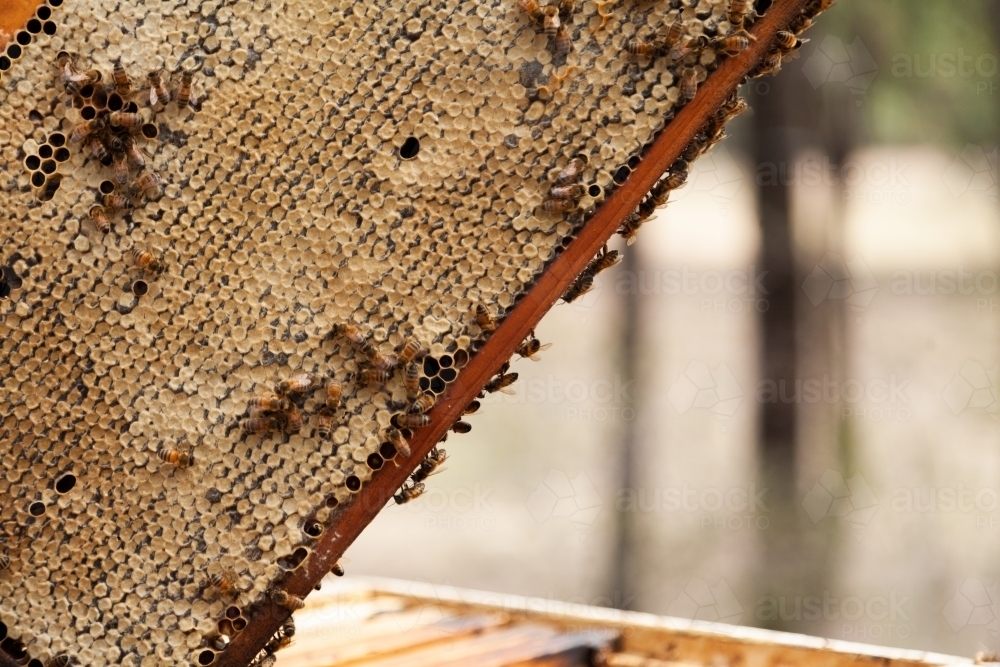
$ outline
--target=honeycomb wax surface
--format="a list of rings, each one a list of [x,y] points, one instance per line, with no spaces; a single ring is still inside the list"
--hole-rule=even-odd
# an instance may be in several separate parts
[[[38,33],[4,73],[0,90],[0,400],[0,549],[12,562],[0,575],[0,617],[8,639],[42,662],[62,653],[88,665],[196,665],[231,606],[244,611],[264,594],[296,550],[311,545],[304,526],[331,506],[351,500],[350,479],[364,483],[376,472],[369,463],[406,398],[399,370],[385,386],[359,383],[365,358],[354,344],[328,334],[335,323],[355,323],[383,355],[413,336],[437,361],[472,354],[481,335],[473,310],[481,302],[499,316],[525,292],[577,226],[614,186],[613,177],[670,120],[679,96],[680,69],[692,68],[702,82],[719,58],[709,47],[678,64],[625,53],[626,40],[661,32],[680,16],[689,35],[727,33],[726,1],[577,3],[567,24],[573,50],[565,55],[514,0],[371,1],[67,0],[54,13],[56,34]],[[116,173],[69,140],[90,103],[75,106],[59,82],[57,53],[72,53],[78,69],[98,68],[106,85],[118,58],[139,89],[130,96],[159,136],[139,143],[165,188],[162,198],[110,218],[111,230],[102,234],[88,214]],[[301,431],[245,435],[240,428],[251,398],[270,394],[275,383],[301,371],[344,382],[344,396],[329,440],[315,433],[323,392],[305,395]],[[590,158],[579,181],[587,190],[575,211],[549,214],[541,209],[555,175],[580,152]],[[174,92],[183,70],[195,70],[193,91],[201,110],[149,106],[146,74],[159,68]],[[164,264],[162,273],[143,272],[134,263],[132,249],[147,249]],[[190,452],[196,461],[186,469],[158,459],[161,448]],[[230,570],[238,576],[232,597],[208,585],[209,578]]]

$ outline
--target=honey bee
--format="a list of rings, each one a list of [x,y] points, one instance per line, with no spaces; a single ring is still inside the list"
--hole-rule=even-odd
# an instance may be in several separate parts
[[[408,400],[412,401],[419,397],[421,390],[419,381],[420,379],[420,370],[418,364],[412,363],[407,368],[404,377],[404,386]]]
[[[734,56],[749,48],[751,39],[749,33],[745,34],[733,35],[719,38],[712,43],[721,51],[731,56]]]
[[[91,136],[86,145],[85,148],[95,160],[103,161],[110,156],[104,144],[98,137]]]
[[[127,129],[137,129],[141,127],[144,121],[141,115],[137,113],[132,113],[120,111],[111,112],[109,119],[110,123],[113,127],[119,127]]]
[[[497,327],[497,323],[487,307],[481,303],[476,305],[475,315],[477,324],[483,332],[493,332]]]
[[[732,0],[730,7],[727,14],[727,19],[732,25],[735,31],[743,29],[746,21],[757,15],[754,9],[754,0]]]
[[[517,5],[531,17],[532,19],[537,20],[541,19],[542,15],[542,11],[536,0],[516,0]]]
[[[293,637],[296,633],[296,629],[295,622],[293,617],[289,617],[281,627],[279,631],[280,631],[283,636],[289,637]]]
[[[365,338],[358,326],[350,324],[341,323],[333,325],[332,332],[333,335],[345,338],[357,345],[362,346],[366,343]]]
[[[689,173],[689,163],[683,160],[679,160],[673,164],[669,174],[665,180],[666,189],[675,190],[680,188],[686,183]]]
[[[163,189],[159,175],[155,171],[147,169],[141,173],[135,184],[136,189],[144,195],[146,199],[153,201],[160,199],[163,194]]]
[[[477,400],[472,400],[466,408],[463,413],[464,415],[468,415],[472,414],[476,412],[480,409],[481,403]]]
[[[634,39],[628,41],[625,46],[626,51],[631,55],[654,56],[660,51],[660,45],[656,42],[648,42]]]
[[[399,413],[393,416],[392,421],[393,425],[399,428],[415,429],[428,426],[431,422],[430,417],[424,414]]]
[[[291,611],[295,611],[301,609],[306,605],[303,599],[280,589],[272,589],[271,594],[271,599],[279,605]]]
[[[167,104],[170,98],[170,94],[162,79],[161,71],[157,70],[148,74],[147,78],[150,86],[149,91],[150,106],[155,106],[159,103]]]
[[[367,344],[361,349],[365,354],[374,368],[384,371],[390,371],[396,367],[398,361],[396,357],[392,355],[385,355],[381,353],[372,344]]]
[[[554,37],[554,44],[556,53],[564,55],[569,53],[572,47],[572,41],[569,33],[565,26],[560,26],[557,30]]]
[[[570,161],[557,175],[555,179],[555,185],[565,185],[574,182],[580,177],[588,162],[587,156],[583,154],[579,154]]]
[[[698,85],[697,73],[694,68],[690,67],[685,69],[680,82],[681,97],[682,103],[688,103],[693,100],[697,93]]]
[[[293,642],[293,637],[286,635],[280,628],[265,645],[263,650],[270,656],[279,651],[290,646]]]
[[[281,424],[278,419],[271,417],[255,417],[246,420],[243,424],[243,431],[247,434],[255,434],[268,433],[279,429]]]
[[[120,59],[117,59],[114,64],[113,73],[113,81],[116,92],[123,97],[131,93],[133,85],[131,80],[122,64]]]
[[[578,206],[576,201],[565,199],[546,199],[542,204],[542,209],[547,212],[564,212],[573,210]]]
[[[326,393],[326,399],[325,403],[327,408],[332,411],[337,409],[341,406],[343,386],[341,382],[334,380],[330,380],[327,382]]]
[[[2,554],[0,557],[0,571],[6,570],[10,567],[11,563],[10,557],[6,554]]]
[[[563,295],[564,302],[571,303],[588,292],[593,288],[593,276],[586,272],[578,278]]]
[[[345,571],[339,560],[331,567],[331,573],[338,577],[342,577],[345,575]]]
[[[109,212],[114,213],[120,212],[132,209],[134,208],[132,201],[126,197],[118,195],[109,194],[103,196],[102,201],[104,206]]]
[[[397,359],[397,363],[400,368],[406,367],[413,361],[419,357],[423,357],[423,352],[419,342],[412,338],[408,338],[405,342],[398,354]]]
[[[502,392],[503,393],[514,393],[507,388],[518,379],[518,372],[510,373],[506,371],[509,369],[509,362],[507,362],[494,377],[484,386],[484,391],[488,393]]]
[[[45,667],[68,667],[70,664],[70,658],[67,654],[62,654],[52,658],[46,664],[45,662]]]
[[[748,104],[746,100],[734,93],[720,109],[716,114],[715,119],[717,124],[723,125],[736,116],[741,114],[747,110]]]
[[[415,499],[424,493],[426,487],[421,483],[416,483],[410,486],[405,485],[401,487],[398,493],[393,496],[397,504],[402,505]]]
[[[135,141],[136,140],[130,138],[126,145],[126,151],[132,166],[139,170],[143,169],[146,165],[145,157],[144,153]]]
[[[285,420],[284,430],[289,433],[296,433],[300,432],[303,424],[303,418],[301,413],[294,404],[290,404],[288,408],[283,415]]]
[[[464,434],[469,433],[472,429],[472,425],[467,422],[463,421],[457,421],[451,426],[451,430],[455,432],[460,434]]]
[[[434,447],[429,453],[421,462],[410,478],[413,483],[420,483],[424,481],[429,477],[439,471],[440,466],[447,460],[448,456],[446,450]]]
[[[538,354],[551,346],[551,344],[542,345],[540,341],[531,334],[527,339],[520,344],[516,351],[519,356],[530,359],[534,361],[539,361]],[[475,407],[478,409],[478,405]]]
[[[329,439],[333,429],[333,415],[328,409],[323,409],[318,413],[317,424],[317,434],[322,438]]]
[[[82,87],[91,82],[91,73],[82,73],[76,70],[73,57],[68,53],[64,51],[60,51],[57,55],[57,65],[60,71],[60,81],[69,94],[74,95],[78,93]]]
[[[106,211],[101,205],[94,205],[90,211],[90,216],[95,226],[101,233],[106,234],[111,231],[111,223]]]
[[[390,379],[392,374],[387,371],[376,369],[371,369],[367,368],[360,371],[359,378],[360,382],[367,385],[372,384],[386,384]]]
[[[645,218],[638,213],[634,212],[627,217],[618,230],[618,234],[622,236],[626,241],[628,245],[632,245],[635,241],[639,230]],[[563,297],[564,301],[568,295],[575,299],[582,295],[581,293],[574,296],[570,294],[576,286],[575,282]]]
[[[163,266],[149,250],[137,248],[132,249],[133,263],[144,272],[149,273],[159,273],[163,271]]]
[[[550,196],[553,199],[562,199],[575,200],[583,196],[584,190],[583,185],[577,184],[572,185],[558,186],[551,187]]]
[[[195,463],[194,455],[188,452],[182,452],[178,450],[166,448],[162,448],[157,451],[157,455],[159,459],[168,464],[174,465],[180,468],[187,468]]]
[[[559,0],[558,6],[560,14],[563,19],[568,19],[572,14],[575,9],[575,0]]]
[[[679,62],[683,60],[689,55],[704,48],[708,44],[707,39],[703,36],[690,36],[683,39],[671,48],[669,55],[672,61]]]
[[[435,396],[427,393],[423,393],[413,402],[409,409],[409,413],[422,414],[427,412],[434,407],[437,401]]]
[[[782,52],[786,54],[800,47],[809,40],[803,40],[798,38],[795,33],[788,31],[778,31],[775,39],[775,43]]]
[[[782,55],[780,51],[775,51],[766,55],[764,59],[748,74],[748,78],[756,78],[771,74],[775,74],[781,70]]]
[[[186,108],[190,105],[196,108],[195,104],[192,103],[192,93],[194,73],[189,71],[184,71],[181,76],[181,82],[177,90],[176,101],[177,107],[182,110]]]
[[[588,267],[588,271],[595,276],[601,272],[618,264],[621,260],[620,253],[616,250],[609,250],[606,244],[602,249],[601,253],[594,258]]]
[[[976,653],[974,657],[976,665],[980,665],[1000,662],[1000,658],[996,652],[990,651],[981,651]]]
[[[267,396],[263,397],[253,397],[248,402],[248,406],[252,413],[284,412],[288,409],[290,404],[287,398],[274,396]]]
[[[79,143],[91,136],[93,134],[99,132],[105,128],[107,123],[107,117],[103,115],[99,115],[93,119],[86,121],[75,126],[71,131],[69,139],[70,143]]]
[[[208,582],[208,586],[213,588],[221,594],[229,597],[235,599],[239,597],[238,580],[238,576],[234,570],[227,568],[220,573],[210,576]]]
[[[396,448],[397,452],[405,458],[409,458],[411,454],[411,450],[408,442],[400,430],[395,429],[391,429],[388,434],[388,441]]]
[[[309,373],[301,373],[279,382],[275,386],[275,393],[279,396],[284,396],[290,394],[303,394],[314,388],[317,382],[315,376]]]
[[[122,153],[120,155],[116,155],[113,162],[115,178],[115,181],[120,185],[124,185],[127,181],[129,176],[129,172],[126,154]]]
[[[554,36],[561,26],[559,10],[558,6],[548,5],[543,11],[543,29],[546,35]]]
[[[664,38],[664,42],[668,47],[672,47],[680,42],[684,33],[684,24],[682,19],[678,18],[670,26],[667,33]]]

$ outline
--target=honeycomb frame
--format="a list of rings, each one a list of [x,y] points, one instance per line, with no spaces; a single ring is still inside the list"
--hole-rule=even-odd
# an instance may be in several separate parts
[[[658,136],[652,147],[646,146],[647,142],[643,142],[631,149],[638,154],[645,145],[647,149],[635,169],[620,188],[612,185],[612,173],[607,170],[585,178],[593,178],[593,183],[603,183],[602,187],[608,192],[607,199],[602,206],[597,207],[598,201],[592,202],[581,208],[582,216],[572,220],[559,216],[560,220],[550,220],[548,229],[550,233],[545,237],[540,238],[535,234],[528,234],[524,239],[525,246],[521,248],[521,255],[529,259],[536,259],[547,252],[547,260],[535,262],[534,268],[520,278],[517,271],[512,271],[510,279],[506,276],[507,270],[503,270],[505,283],[495,293],[498,297],[507,294],[507,299],[496,298],[490,302],[506,308],[512,308],[495,333],[481,346],[474,339],[479,336],[474,323],[469,324],[467,315],[461,315],[458,320],[466,319],[457,330],[460,335],[451,335],[451,339],[443,331],[454,331],[451,325],[447,330],[437,331],[431,327],[427,327],[435,334],[430,334],[425,330],[421,342],[427,345],[431,354],[439,358],[452,353],[459,349],[474,352],[472,359],[448,390],[444,394],[439,404],[431,412],[431,426],[417,431],[411,442],[414,454],[407,460],[410,465],[397,468],[389,466],[380,474],[372,476],[373,470],[369,470],[366,477],[360,481],[364,484],[361,493],[343,492],[346,487],[333,485],[328,491],[305,498],[293,498],[293,502],[284,502],[280,504],[284,513],[285,525],[280,527],[288,528],[284,534],[285,541],[281,543],[282,548],[275,551],[277,538],[270,541],[275,555],[272,562],[275,566],[267,570],[263,577],[264,581],[254,581],[250,590],[243,591],[249,600],[247,604],[241,604],[249,616],[249,627],[235,636],[232,644],[227,650],[217,653],[213,652],[212,660],[200,663],[193,657],[205,654],[205,639],[210,637],[211,631],[202,630],[200,634],[192,633],[197,635],[198,642],[187,641],[176,644],[176,638],[163,637],[162,643],[154,645],[157,635],[155,631],[148,631],[145,639],[139,638],[147,645],[141,650],[129,651],[124,654],[119,650],[117,657],[125,658],[124,663],[145,664],[147,660],[160,660],[159,664],[198,664],[245,665],[257,656],[257,652],[289,613],[286,609],[277,606],[265,593],[273,585],[280,580],[283,588],[293,594],[306,595],[320,577],[328,571],[337,558],[367,523],[392,495],[409,473],[411,468],[420,462],[425,454],[444,434],[452,423],[460,416],[462,411],[471,399],[512,353],[528,332],[580,273],[586,269],[588,263],[600,247],[617,229],[622,222],[638,205],[646,192],[654,186],[660,177],[681,154],[700,128],[722,104],[738,84],[767,53],[774,35],[779,27],[787,25],[810,4],[815,4],[816,0],[777,0],[755,29],[759,38],[752,47],[736,58],[723,59],[717,58],[711,63],[713,69],[718,68],[712,76],[713,85],[703,87],[692,101],[677,112],[675,118],[666,126],[670,129],[664,133],[657,130]],[[107,313],[118,312],[123,316],[131,314],[130,306],[134,311],[135,303],[139,300],[134,293],[130,296],[125,288],[133,281],[129,278],[123,278],[129,273],[127,268],[122,270],[120,258],[113,265],[109,264],[104,267],[106,271],[110,269],[114,279],[111,287],[117,287],[119,291],[107,290],[105,298],[109,306],[104,309],[104,303],[96,304]],[[147,436],[140,430],[140,437],[145,437],[149,442],[140,442],[140,446],[133,444],[134,440],[130,440],[131,454],[135,461],[135,452],[147,454],[138,462],[144,464],[132,470],[145,471],[152,474],[157,483],[172,484],[173,475],[159,475],[159,466],[149,454],[155,453],[165,440],[160,433],[159,438]],[[44,202],[36,208],[28,210],[48,212],[50,217],[38,216],[29,216],[31,223],[36,224],[47,219],[54,220],[59,207],[74,208],[73,201],[79,202],[82,188],[71,183],[69,187],[56,193],[51,202]],[[394,391],[376,392],[362,388],[349,398],[358,400],[354,417],[363,417],[364,406],[381,400],[380,407],[390,405],[395,399],[393,394],[399,394],[398,386]],[[320,322],[302,341],[297,340],[301,329],[284,340],[292,339],[297,345],[310,340],[315,348],[327,348],[327,359],[338,354],[342,347],[325,339],[317,332],[332,322]],[[9,508],[3,508],[0,517],[6,529],[15,529],[6,534],[7,541],[12,537],[22,538],[30,534],[44,533],[44,529],[52,527],[47,523],[40,526],[28,523],[27,527],[11,520]],[[144,236],[143,230],[136,234],[131,222],[120,221],[116,223],[115,236],[109,248],[107,242],[103,251],[109,259],[114,259],[115,242],[121,242],[127,250],[134,236]],[[80,233],[73,239],[69,253],[70,261],[79,264],[87,264],[85,259],[93,248],[89,239]],[[137,324],[134,319],[125,324],[121,318],[113,318],[116,320],[108,330],[117,325],[124,330],[124,335],[119,337],[119,341],[126,341],[130,344],[121,348],[121,354],[127,354],[129,349],[144,344],[148,345],[150,341],[142,340],[142,336],[134,336],[129,340],[128,332],[130,326],[140,328],[142,324]],[[192,374],[188,377],[177,377],[170,387],[175,393],[185,390],[191,393],[200,395],[205,385],[193,380],[201,380]],[[550,167],[540,170],[542,175],[538,180],[538,190],[526,199],[524,205],[534,208],[544,198],[536,193],[544,189],[546,180],[562,165],[557,161]],[[275,358],[283,354],[287,357],[280,365],[287,369],[286,373],[303,368],[302,362],[310,357],[306,354],[302,354],[300,359],[287,359],[295,356],[295,345],[288,344],[284,348],[293,352],[269,353]],[[381,327],[381,335],[377,326],[375,339],[383,344],[384,348],[388,351],[387,343],[402,342],[403,334],[400,333],[398,323],[396,329],[391,326]],[[187,586],[179,593],[172,593],[173,596],[179,596],[181,602],[199,601],[204,587],[194,584],[194,576],[189,576]],[[302,451],[318,453],[330,458],[340,458],[336,450],[321,444],[304,445],[300,440],[294,445],[302,447]],[[151,227],[155,230],[157,226],[169,212],[161,209],[153,212],[160,214],[160,218],[145,215],[146,212],[140,212],[135,216],[144,227]],[[301,531],[304,521],[319,521],[325,525],[325,529],[317,539],[312,539]],[[19,271],[23,274],[28,273],[44,260],[38,258],[36,253],[35,257],[26,259],[21,254],[19,259],[9,263],[12,269],[17,261],[20,268],[27,267],[28,271]],[[518,27],[515,35],[522,35],[537,32],[530,24],[526,24],[516,13],[508,9],[504,13],[510,19],[512,12]],[[216,432],[210,444],[203,439],[197,442],[196,446],[199,453],[211,444],[220,445],[224,438],[229,438],[230,432]],[[342,357],[343,367],[350,372],[358,367],[355,350],[347,349]],[[78,658],[87,661],[87,664],[102,664],[101,659],[114,661],[116,656],[103,656],[92,651]],[[23,298],[18,301],[18,308],[0,312],[0,316],[10,316],[12,311],[15,317],[24,319],[31,314],[30,308],[25,315],[21,306],[26,303]],[[96,464],[99,470],[112,470],[105,476],[114,477],[117,472],[112,463],[98,459],[87,461],[88,465]],[[274,382],[277,378],[273,376],[265,378],[265,372],[259,372],[252,376],[251,387],[255,389],[269,381]],[[80,210],[80,204],[76,203],[74,211],[69,215],[64,215],[64,220],[68,219],[68,226],[72,227],[73,219],[78,223],[74,230],[80,230],[79,221],[84,217]],[[4,482],[9,485],[11,473],[15,471],[23,474],[26,470],[18,467],[9,457],[3,461],[8,477]],[[373,454],[363,447],[378,449],[379,438],[365,437],[361,446],[363,454]],[[212,620],[218,619],[219,613],[226,610],[227,604],[212,604],[208,614]],[[92,422],[84,421],[90,427],[96,427],[107,431],[103,417],[94,417]],[[45,126],[45,133],[69,130],[62,121],[58,124]],[[165,299],[164,286],[154,283],[152,298]],[[183,277],[187,280],[195,280],[197,276],[186,269],[194,271],[198,268],[187,263]],[[168,184],[167,197],[174,198],[184,193],[178,188],[170,186],[176,183]],[[47,506],[56,505],[63,509],[53,494],[46,496],[42,494]],[[182,253],[171,247],[172,254],[167,257],[167,262],[176,263]],[[222,3],[208,1],[218,11],[232,5],[238,5],[242,3]],[[262,448],[270,440],[254,435],[252,439],[254,444]],[[161,650],[164,646],[185,648],[176,654],[172,653],[163,654]],[[291,444],[283,439],[281,443],[271,449],[281,462],[281,445]],[[417,266],[425,275],[433,272],[433,263]],[[168,126],[167,136],[185,132],[183,128]],[[255,349],[251,346],[246,352],[259,353],[261,357],[266,357],[267,350],[259,347]],[[522,110],[526,117],[539,101],[537,98]],[[520,288],[512,291],[508,290],[510,281],[516,278],[520,281]],[[29,412],[39,409],[39,403],[21,403]],[[213,565],[217,564],[215,559],[203,559],[209,566],[205,572],[213,573]],[[12,411],[0,413],[0,417],[5,417],[4,425],[9,425]],[[561,102],[560,94],[565,91],[556,90],[550,102]],[[304,324],[297,321],[297,316],[286,323],[289,330],[293,329],[295,324]],[[205,318],[203,324],[219,323],[217,316]],[[271,287],[289,287],[280,280],[270,282]],[[536,48],[542,48],[535,34],[529,43]],[[45,655],[44,650],[41,654],[29,652],[33,660],[41,660],[40,655]],[[246,457],[254,457],[254,450],[244,448],[238,451],[247,451]],[[414,215],[400,216],[397,222],[404,223]],[[0,618],[7,613],[2,601],[0,601]],[[511,225],[514,231],[526,231],[525,229],[517,230],[519,217]],[[355,464],[363,464],[364,457],[360,460],[352,454],[351,457]],[[77,169],[82,167],[79,160],[75,160],[70,164]],[[295,197],[308,197],[308,191],[296,193]],[[104,344],[99,339],[94,342],[97,349],[101,349]],[[169,221],[172,226],[184,221],[174,218]],[[364,434],[364,426],[351,423],[350,426],[356,427]],[[434,227],[435,223],[430,226],[430,237],[439,229]],[[355,466],[351,469],[358,472],[360,478],[366,474]],[[96,628],[92,622],[89,634],[94,637]],[[234,296],[233,291],[220,290],[230,298]],[[102,257],[91,252],[91,262]],[[254,391],[245,391],[244,401],[252,395]],[[220,389],[220,385],[216,383],[209,394]],[[130,431],[139,420],[135,419],[128,426]],[[0,577],[0,594],[4,593],[3,581]],[[53,647],[46,657],[50,658],[57,649]],[[635,119],[627,119],[623,127],[627,127]],[[271,364],[259,364],[253,368],[256,370]],[[177,154],[171,149],[169,141],[166,150],[172,154]],[[176,573],[172,573],[167,579],[177,580]],[[91,176],[88,183],[93,186],[96,177]],[[217,532],[213,536],[230,542]],[[365,403],[357,397],[359,393],[369,402]],[[32,434],[40,438],[44,438],[44,432]],[[234,448],[241,446],[242,440],[235,444],[230,443]],[[282,339],[276,335],[272,340],[279,343]],[[270,192],[261,196],[268,202]],[[223,339],[217,344],[224,345],[229,341]],[[5,431],[0,433],[9,437],[11,431]],[[491,7],[501,7],[502,3],[494,3]],[[218,400],[224,400],[226,396],[214,396]],[[213,486],[208,491],[221,492]],[[18,191],[22,195],[26,193],[23,187]],[[368,414],[366,420],[372,420],[373,414]],[[400,140],[397,148],[402,147],[404,140]],[[376,190],[368,195],[376,195],[381,194]],[[276,205],[282,204],[281,198],[277,198]],[[241,298],[237,296],[234,302],[241,303]],[[54,484],[59,480],[51,478],[50,483]],[[472,308],[466,307],[463,312],[468,313]],[[118,258],[122,255],[122,249],[118,249]],[[420,327],[409,329],[411,334]],[[237,406],[230,411],[239,413]],[[563,160],[569,158],[564,154],[560,154]],[[107,297],[113,294],[117,295],[117,299]],[[122,347],[120,342],[111,348]],[[0,150],[4,147],[0,136]],[[526,226],[526,218],[519,223]],[[512,234],[510,240],[516,238],[518,234]],[[44,502],[36,498],[32,503]],[[595,19],[592,10],[589,19]],[[214,426],[220,426],[216,417]],[[350,434],[345,432],[342,437],[347,438]],[[287,212],[294,211],[294,207],[289,207]],[[484,295],[488,292],[480,289],[480,293]],[[101,632],[96,633],[97,638],[102,637]],[[447,318],[439,317],[431,319],[440,320]],[[339,508],[331,511],[331,505]],[[550,77],[557,71],[553,68]],[[133,399],[142,397],[133,394]],[[486,155],[487,167],[490,159]],[[343,247],[343,243],[338,241],[339,247]],[[214,502],[209,499],[208,507]],[[249,51],[246,56],[252,60]],[[199,572],[199,576],[203,577],[205,573]],[[24,636],[22,630],[17,636]],[[224,125],[223,132],[229,131]],[[704,4],[710,4],[706,0],[702,0]],[[625,160],[620,160],[617,164],[622,164]],[[70,191],[72,195],[67,195],[65,191]],[[73,194],[77,199],[69,199]],[[308,269],[298,274],[308,273]],[[5,279],[9,279],[9,274],[5,274]],[[5,324],[0,319],[0,327]],[[218,572],[218,567],[214,567],[214,572]],[[237,351],[244,352],[240,348],[236,347]],[[376,422],[384,421],[377,417]],[[245,341],[246,331],[242,334]],[[532,246],[530,252],[526,246]],[[154,307],[154,311],[163,312]],[[81,415],[86,420],[88,415]],[[540,139],[544,137],[543,129]],[[240,252],[238,246],[234,251]],[[381,423],[382,428],[388,424]],[[167,634],[161,630],[160,635]],[[471,306],[474,300],[466,305]],[[209,95],[209,103],[213,99]],[[606,145],[598,143],[598,147]],[[508,228],[501,224],[500,228]],[[123,396],[130,392],[122,392]],[[292,440],[297,436],[293,436],[288,440]],[[281,565],[276,561],[284,561]],[[383,203],[387,197],[382,197]],[[310,313],[314,318],[316,313]],[[383,415],[388,412],[383,409]],[[155,446],[149,443],[155,441]],[[21,533],[17,532],[19,525]],[[262,550],[257,546],[257,552]],[[142,650],[147,651],[142,656]],[[215,339],[221,338],[216,334]],[[209,424],[214,420],[208,419]],[[330,453],[322,454],[325,450]],[[260,216],[262,220],[268,218]],[[172,276],[176,281],[176,274]],[[197,428],[190,431],[197,432]],[[11,487],[4,487],[5,491]],[[161,423],[155,426],[162,427]],[[129,432],[128,435],[137,435]],[[352,430],[343,426],[348,431]],[[121,435],[126,435],[124,430]],[[81,476],[85,473],[78,472]],[[599,151],[591,155],[597,155]],[[153,408],[147,405],[147,409]],[[174,623],[178,622],[175,617]]]

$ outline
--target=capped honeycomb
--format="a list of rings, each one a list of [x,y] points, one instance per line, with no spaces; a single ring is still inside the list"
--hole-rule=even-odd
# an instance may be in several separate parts
[[[488,332],[476,306],[500,321],[606,196],[625,179],[652,140],[734,45],[731,0],[534,4],[530,0],[321,2],[314,0],[70,0],[49,0],[38,7],[41,29],[20,31],[0,61],[0,270],[0,566],[0,647],[15,658],[42,664],[59,656],[87,665],[208,665],[246,623],[254,602],[280,594],[274,582],[303,562],[333,509],[350,501],[398,450],[391,436],[412,403],[402,369],[388,364],[380,381],[367,381],[380,362],[414,340],[423,351],[417,369],[420,392],[433,398],[446,390]],[[97,152],[81,127],[98,120],[99,132],[134,143],[145,157],[141,173]],[[251,406],[266,398],[290,401],[267,429],[248,428]],[[78,71],[100,72],[87,90],[68,91],[61,77],[67,57]],[[148,74],[159,72],[169,90],[169,102],[150,95]],[[185,73],[190,75],[192,104],[177,104]],[[341,396],[332,409],[323,388],[340,382]],[[310,374],[301,390],[281,390],[282,382]],[[131,79],[131,90],[117,90],[119,73]],[[684,40],[662,41],[674,25]],[[155,197],[142,178],[156,174]]]

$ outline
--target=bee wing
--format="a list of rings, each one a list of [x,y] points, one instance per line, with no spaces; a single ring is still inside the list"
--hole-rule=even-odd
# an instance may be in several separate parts
[[[427,476],[429,479],[429,477],[437,475],[443,472],[448,469],[447,466],[441,466]]]
[[[500,389],[499,388],[498,392],[510,395],[516,395],[516,390],[508,386]]]
[[[552,343],[548,343],[539,347],[535,354],[528,357],[530,360],[537,362],[541,360],[538,354],[548,349],[552,346]]]
[[[149,97],[151,106],[156,106],[159,99],[155,87],[150,86],[150,93]]]

